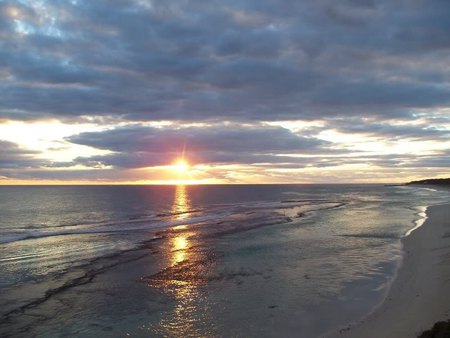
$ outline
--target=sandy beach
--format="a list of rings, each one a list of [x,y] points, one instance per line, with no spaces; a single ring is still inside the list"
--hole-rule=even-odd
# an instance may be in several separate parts
[[[336,337],[379,337],[390,338],[416,337],[422,332],[431,328],[435,322],[442,320],[448,320],[450,316],[450,294],[449,290],[450,282],[450,205],[441,205],[428,208],[427,219],[422,227],[418,228],[402,240],[404,247],[405,254],[402,264],[385,300],[373,313],[359,323],[350,326],[337,333]]]

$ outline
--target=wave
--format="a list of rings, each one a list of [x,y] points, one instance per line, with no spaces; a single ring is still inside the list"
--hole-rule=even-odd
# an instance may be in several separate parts
[[[336,236],[343,237],[347,237],[362,238],[366,238],[385,239],[398,239],[400,238],[399,234],[395,233],[358,233],[354,234],[340,234]]]
[[[54,226],[24,227],[16,228],[9,232],[4,233],[0,240],[0,244],[5,244],[31,240],[36,240],[51,237],[75,235],[88,235],[138,232],[175,227],[182,225],[191,225],[208,223],[213,226],[222,222],[234,222],[241,223],[245,221],[258,222],[262,224],[273,223],[275,216],[277,224],[279,218],[283,222],[304,216],[309,213],[341,207],[346,204],[339,202],[332,202],[322,199],[305,199],[303,200],[293,200],[254,202],[243,204],[234,204],[216,205],[201,209],[197,208],[179,212],[162,212],[154,214],[148,214],[134,215],[122,220]]]
[[[186,225],[205,222],[216,218],[212,215],[194,217],[187,220],[173,220],[153,219],[151,220],[147,219],[112,222],[81,224],[54,231],[48,231],[47,229],[39,231],[26,231],[6,233],[0,239],[0,244],[4,244],[27,240],[39,239],[49,237],[73,235],[107,234],[112,233],[121,233],[145,231],[180,225]],[[51,227],[50,229],[55,229],[55,227]]]
[[[414,226],[406,232],[404,236],[406,237],[408,236],[414,231],[423,225],[428,217],[427,216],[426,212],[428,207],[426,206],[420,206],[416,208],[415,211],[419,211],[414,214],[418,217],[413,223],[414,223]]]

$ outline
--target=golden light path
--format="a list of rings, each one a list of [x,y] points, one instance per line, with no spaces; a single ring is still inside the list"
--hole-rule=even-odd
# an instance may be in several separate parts
[[[208,313],[207,309],[202,305],[202,298],[200,290],[200,281],[194,276],[203,258],[200,252],[194,248],[191,238],[196,234],[195,229],[190,229],[188,224],[182,224],[173,228],[170,241],[170,245],[168,249],[169,267],[172,271],[165,282],[163,287],[166,293],[170,294],[174,298],[175,302],[174,307],[169,311],[163,315],[156,330],[164,336],[183,337],[190,335],[197,330],[198,326],[207,321]],[[174,201],[172,207],[173,218],[178,221],[181,220],[188,220],[190,216],[191,203],[188,196],[188,188],[184,185],[178,185],[175,189]]]
[[[171,265],[176,264],[181,262],[185,260],[187,255],[189,245],[188,236],[190,233],[183,232],[188,227],[185,225],[179,225],[174,228],[174,230],[181,231],[172,238],[172,250]],[[174,201],[172,208],[172,213],[175,220],[186,220],[189,216],[188,212],[190,208],[190,201],[189,201],[185,185],[177,185],[175,190],[175,194]]]

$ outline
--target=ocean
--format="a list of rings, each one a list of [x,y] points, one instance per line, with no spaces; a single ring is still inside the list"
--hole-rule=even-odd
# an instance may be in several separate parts
[[[427,206],[450,202],[450,191],[412,186],[352,185],[195,185],[189,186],[0,186],[0,337],[54,337],[65,336],[92,337],[320,337],[366,315],[383,300],[402,259],[401,238],[423,223]]]

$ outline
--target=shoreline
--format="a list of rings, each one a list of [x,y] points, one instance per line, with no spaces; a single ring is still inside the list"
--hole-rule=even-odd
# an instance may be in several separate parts
[[[350,324],[334,333],[332,337],[368,337],[382,337],[387,338],[418,337],[422,332],[430,329],[437,321],[447,321],[450,317],[450,294],[448,290],[450,282],[450,204],[444,204],[427,207],[425,222],[401,239],[404,253],[403,259],[384,300],[366,316],[358,322]]]

